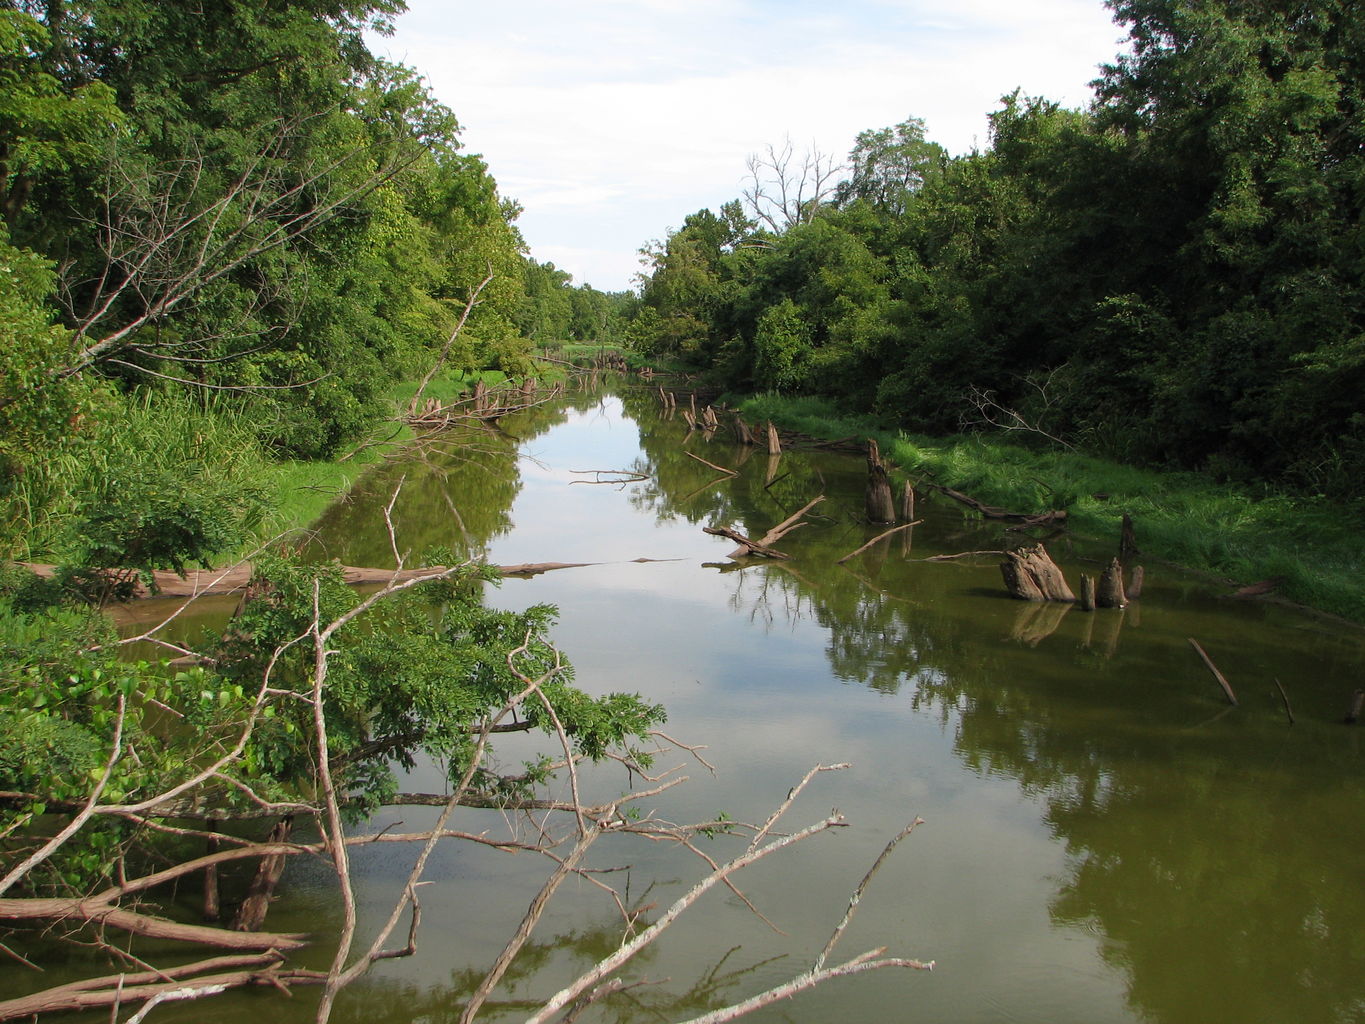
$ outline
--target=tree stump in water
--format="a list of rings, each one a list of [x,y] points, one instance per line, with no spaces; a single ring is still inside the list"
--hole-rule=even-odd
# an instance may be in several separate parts
[[[1087,612],[1093,612],[1096,607],[1096,583],[1094,577],[1087,574],[1081,574],[1080,578],[1081,592],[1079,600],[1081,609]]]
[[[746,446],[755,446],[757,442],[753,435],[752,431],[739,414],[735,414],[733,421],[736,437],[739,444]]]
[[[866,494],[866,513],[869,521],[876,523],[896,523],[895,502],[888,474],[880,456],[878,444],[875,439],[869,439],[867,453],[868,476]]]
[[[768,420],[766,426],[768,453],[771,455],[779,455],[782,451],[778,432],[772,421]]]
[[[1041,543],[1032,547],[1006,552],[1006,557],[1000,566],[1005,585],[1012,596],[1018,599],[1032,601],[1076,601],[1075,595],[1069,587],[1061,571],[1052,560]]]
[[[1127,604],[1127,599],[1124,588],[1122,564],[1115,557],[1101,575],[1097,586],[1096,603],[1099,608],[1124,608]]]

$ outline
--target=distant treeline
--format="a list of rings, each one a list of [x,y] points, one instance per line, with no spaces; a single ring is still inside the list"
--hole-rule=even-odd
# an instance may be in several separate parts
[[[1365,21],[1350,0],[1243,2],[1239,0],[1109,0],[1132,42],[1099,76],[1095,103],[1082,112],[1015,92],[990,116],[990,148],[954,159],[927,140],[920,120],[860,134],[846,166],[780,145],[752,158],[744,199],[688,216],[681,229],[645,251],[653,263],[630,338],[643,352],[673,357],[741,387],[836,397],[852,410],[871,410],[915,431],[942,432],[980,424],[1002,426],[1122,460],[1194,468],[1358,502],[1365,494]]]

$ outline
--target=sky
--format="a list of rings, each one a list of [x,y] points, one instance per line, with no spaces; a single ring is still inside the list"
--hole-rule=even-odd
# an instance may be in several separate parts
[[[503,194],[525,207],[518,224],[534,258],[570,272],[574,282],[613,292],[633,286],[642,246],[680,226],[687,214],[740,197],[749,156],[790,139],[796,148],[845,157],[859,132],[922,117],[929,137],[957,155],[988,146],[986,115],[1014,88],[1070,106],[1086,105],[1098,67],[1120,51],[1124,34],[1100,0],[629,0],[410,0],[393,36],[370,40],[373,51],[415,67],[461,122],[464,150],[483,155]]]

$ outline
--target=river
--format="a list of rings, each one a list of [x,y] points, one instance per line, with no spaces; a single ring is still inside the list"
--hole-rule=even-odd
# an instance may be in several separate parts
[[[356,566],[394,563],[380,511],[402,479],[393,515],[401,548],[417,552],[434,543],[501,564],[550,561],[595,563],[490,587],[488,601],[506,608],[557,604],[555,638],[588,691],[633,690],[667,706],[669,734],[704,749],[715,770],[674,754],[690,781],[646,806],[669,820],[763,819],[815,763],[852,763],[814,778],[783,822],[792,830],[839,808],[849,822],[736,878],[767,924],[731,893],[708,895],[628,972],[652,983],[614,998],[593,1020],[677,1020],[780,983],[810,965],[885,842],[916,816],[925,819],[876,874],[838,951],[847,956],[873,948],[937,963],[933,972],[890,969],[836,982],[756,1014],[758,1021],[1237,1024],[1365,1021],[1365,829],[1362,732],[1340,722],[1363,665],[1361,632],[1275,605],[1223,599],[1219,588],[1148,560],[1143,598],[1123,612],[1018,603],[1004,596],[996,558],[927,563],[928,556],[1001,547],[1004,532],[945,499],[920,500],[921,523],[842,565],[834,564],[880,530],[861,523],[864,463],[844,454],[792,451],[775,460],[663,418],[646,390],[590,393],[430,447],[371,475],[321,522],[314,551]],[[422,895],[424,931],[418,956],[382,963],[339,1002],[334,1021],[447,1022],[514,928],[547,870],[545,861],[452,843],[433,860]],[[491,1005],[487,1019],[514,1020],[621,940],[621,918],[602,890],[578,881],[567,885]],[[592,863],[630,868],[601,878],[643,903],[665,907],[705,870],[691,854],[623,840],[602,842]],[[341,918],[326,869],[302,862],[291,867],[269,926],[326,934]],[[701,529],[723,524],[755,537],[820,493],[812,521],[778,544],[790,561],[737,566],[726,559],[733,544]],[[292,1001],[260,994],[166,1011],[165,1020],[309,1019],[315,996],[301,990]],[[362,939],[397,892],[408,862],[389,848],[357,852]],[[1061,537],[1049,546],[1073,581],[1111,551]],[[1186,638],[1200,640],[1238,692],[1233,709]],[[365,829],[422,824],[424,811],[381,812]],[[615,765],[584,780],[602,794],[627,785]],[[405,789],[440,788],[440,773],[431,765],[402,780]],[[532,747],[523,738],[499,748],[500,763],[514,768]],[[501,818],[470,812],[462,827],[503,828]],[[727,479],[686,452],[739,471]],[[1291,726],[1276,681],[1293,704]]]

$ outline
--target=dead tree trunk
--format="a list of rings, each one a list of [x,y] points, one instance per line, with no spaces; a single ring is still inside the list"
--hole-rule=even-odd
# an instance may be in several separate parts
[[[1005,585],[1010,594],[1017,599],[1033,601],[1076,601],[1075,596],[1067,584],[1061,571],[1052,560],[1041,543],[1028,548],[1006,552],[1006,557],[1000,566]]]
[[[782,450],[778,433],[776,428],[770,419],[766,425],[768,453],[771,455],[780,455]]]
[[[739,414],[735,414],[733,424],[736,437],[738,443],[745,446],[755,446],[757,442],[751,430]]]
[[[888,474],[881,458],[878,445],[875,439],[868,439],[867,459],[868,475],[865,506],[867,516],[870,522],[879,523],[896,523],[896,514],[894,498]]]
[[[1081,574],[1080,579],[1081,592],[1079,600],[1081,609],[1087,612],[1093,612],[1096,607],[1096,583],[1094,577],[1087,574]]]
[[[1099,608],[1126,608],[1127,602],[1124,587],[1122,565],[1116,557],[1109,564],[1101,575],[1097,584],[1096,603]]]
[[[915,514],[916,496],[913,484],[908,479],[904,486],[902,497],[901,510],[902,518],[908,522],[915,520]]]
[[[283,873],[287,857],[279,854],[271,854],[262,858],[245,898],[239,907],[232,924],[233,931],[258,932],[263,925],[276,887]],[[292,829],[293,816],[285,816],[274,826],[266,842],[273,844],[287,843]]]

